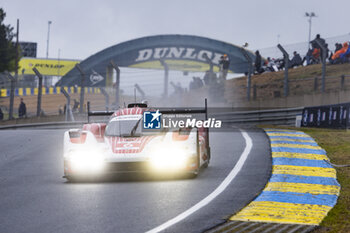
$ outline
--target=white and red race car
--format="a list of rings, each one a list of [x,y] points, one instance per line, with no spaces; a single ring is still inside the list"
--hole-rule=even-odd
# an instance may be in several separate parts
[[[148,132],[143,129],[143,113],[150,110],[146,104],[139,104],[129,104],[128,108],[120,109],[114,112],[90,112],[88,106],[88,118],[91,116],[110,116],[108,123],[92,123],[84,124],[83,129],[71,129],[65,132],[64,137],[64,178],[69,180],[80,177],[95,176],[103,174],[111,174],[131,172],[182,173],[187,173],[192,177],[196,177],[201,167],[207,167],[210,160],[209,133],[208,128],[202,128],[193,127],[162,130]],[[207,118],[207,107],[204,109],[196,110],[184,109],[160,110],[161,114],[197,114],[204,113]]]

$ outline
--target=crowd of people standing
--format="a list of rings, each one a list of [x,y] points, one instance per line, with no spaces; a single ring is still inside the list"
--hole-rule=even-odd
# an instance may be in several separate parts
[[[350,61],[350,51],[349,42],[340,43],[336,43],[334,52],[329,50],[326,40],[321,37],[320,34],[317,34],[314,40],[310,41],[309,48],[304,57],[303,57],[296,51],[293,52],[293,56],[288,62],[288,68],[292,68],[300,66],[305,66],[322,63],[323,59],[330,64],[335,64],[346,63]],[[276,58],[278,59],[267,57],[267,60],[263,60],[260,54],[259,49],[255,53],[256,57],[255,62],[255,74],[260,74],[266,72],[273,72],[285,69],[285,58]]]
[[[189,90],[192,90],[200,88],[204,86],[210,86],[222,83],[227,79],[228,69],[229,71],[230,62],[229,58],[227,54],[225,54],[220,58],[219,63],[219,78],[217,75],[213,70],[212,68],[211,68],[205,72],[203,79],[199,77],[193,77],[193,78],[189,85]]]

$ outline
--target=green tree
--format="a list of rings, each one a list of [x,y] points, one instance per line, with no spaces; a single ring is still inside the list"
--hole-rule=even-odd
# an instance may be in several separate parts
[[[16,50],[15,45],[13,42],[15,35],[13,32],[13,27],[4,24],[4,20],[6,16],[6,14],[2,8],[0,8],[0,73],[6,71],[13,71],[15,70],[15,66]]]

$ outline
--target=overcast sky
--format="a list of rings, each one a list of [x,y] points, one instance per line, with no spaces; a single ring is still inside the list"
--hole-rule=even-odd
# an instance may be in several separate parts
[[[50,39],[49,57],[57,58],[59,48],[61,52],[61,58],[83,59],[103,49],[121,42],[145,36],[164,34],[185,34],[203,36],[239,45],[249,42],[249,49],[272,47],[276,45],[278,34],[280,43],[287,44],[308,41],[308,23],[304,13],[314,11],[318,17],[313,18],[312,37],[319,32],[323,38],[347,34],[350,32],[350,19],[349,15],[350,0],[285,0],[229,0],[225,1],[215,0],[141,0],[137,1],[127,0],[86,0],[82,1],[64,0],[55,1],[49,0],[2,0],[0,4],[7,14],[5,22],[14,26],[18,17],[20,21],[20,41],[30,41],[38,43],[38,57],[45,57],[48,26],[47,21],[52,20]]]

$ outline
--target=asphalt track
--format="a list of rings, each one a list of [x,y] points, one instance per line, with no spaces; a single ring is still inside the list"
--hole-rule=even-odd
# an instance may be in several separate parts
[[[142,174],[122,176],[115,179],[96,182],[68,183],[62,177],[63,169],[62,150],[63,130],[47,129],[24,130],[0,130],[0,232],[66,232],[129,232],[145,232],[153,229],[182,213],[202,200],[218,187],[231,171],[240,157],[246,145],[240,130],[233,129],[228,132],[211,132],[212,159],[209,168],[203,170],[196,179],[159,179]],[[242,169],[228,187],[210,203],[178,223],[167,228],[162,232],[202,232],[222,222],[234,213],[240,210],[259,194],[264,187],[271,173],[271,158],[268,138],[262,130],[254,129],[245,130],[252,139],[253,146]]]

